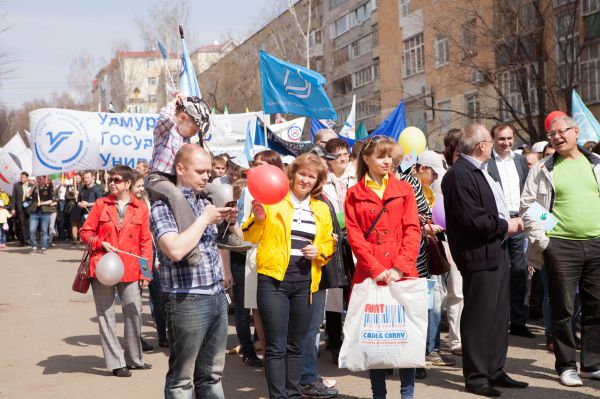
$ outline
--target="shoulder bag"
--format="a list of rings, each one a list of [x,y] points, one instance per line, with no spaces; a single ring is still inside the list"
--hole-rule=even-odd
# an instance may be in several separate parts
[[[436,236],[429,220],[425,224],[419,217],[422,232],[426,239],[429,249],[428,269],[430,275],[440,275],[446,273],[450,270],[450,264],[446,258],[445,251],[443,244]]]
[[[86,245],[84,249],[83,255],[75,277],[72,286],[72,291],[79,292],[85,294],[89,290],[90,282],[90,246],[91,238]]]

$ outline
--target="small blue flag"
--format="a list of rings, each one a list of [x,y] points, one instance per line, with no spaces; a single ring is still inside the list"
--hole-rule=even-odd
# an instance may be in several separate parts
[[[251,129],[251,125],[252,121],[249,120],[247,124],[247,128],[244,149],[244,156],[245,156],[248,163],[252,162],[254,158],[255,153],[254,152],[253,139]]]
[[[138,262],[140,269],[140,271],[143,277],[150,280],[152,279],[152,274],[150,270],[148,261],[146,258],[138,257]]]
[[[588,141],[592,141],[596,142],[600,141],[600,125],[596,119],[586,106],[578,95],[574,89],[572,95],[572,118],[576,121],[579,128],[579,136],[576,142],[580,145],[584,145]]]
[[[326,129],[329,127],[326,125],[320,120],[316,118],[311,118],[310,131],[311,142],[315,143],[314,142],[314,137],[317,131],[322,129]]]
[[[183,54],[182,53],[181,69],[179,75],[179,90],[182,95],[187,96],[193,96],[202,97],[196,75],[193,68],[193,65],[189,56],[186,44],[183,38],[181,40],[182,44]]]
[[[326,81],[323,76],[305,67],[289,63],[272,56],[260,49],[260,69],[262,92],[262,102],[263,112],[270,114],[283,113],[301,115],[324,119],[337,119],[336,113],[323,87]]]
[[[266,147],[267,146],[266,133],[264,125],[261,120],[261,119],[257,117],[255,131],[254,141],[254,145]]]
[[[371,137],[375,135],[382,135],[391,137],[394,141],[398,141],[401,132],[405,129],[406,125],[405,113],[404,108],[404,103],[405,102],[401,101],[394,111],[367,137]]]
[[[156,42],[157,40],[157,45],[163,59],[166,60],[168,57],[168,53],[165,47],[164,46],[156,36],[155,35]]]

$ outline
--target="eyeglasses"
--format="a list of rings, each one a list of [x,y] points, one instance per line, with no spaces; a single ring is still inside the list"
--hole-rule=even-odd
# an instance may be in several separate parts
[[[375,135],[370,139],[362,150],[363,153],[366,152],[366,151],[372,143],[375,143],[383,140],[387,141],[391,141],[389,137],[387,136],[379,135]]]
[[[564,137],[568,131],[574,128],[575,127],[570,127],[562,129],[556,131],[552,131],[548,132],[547,137],[550,139],[554,138],[558,135],[562,137]]]
[[[348,152],[344,152],[344,153],[333,154],[336,160],[341,158],[344,157],[349,157],[350,154]]]
[[[109,184],[114,183],[116,185],[124,181],[124,179],[120,177],[110,177],[109,176],[108,181]]]

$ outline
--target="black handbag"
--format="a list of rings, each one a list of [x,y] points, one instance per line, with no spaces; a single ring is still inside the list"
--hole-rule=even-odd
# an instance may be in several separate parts
[[[442,242],[433,231],[429,219],[426,224],[419,218],[423,234],[426,238],[429,249],[428,269],[430,275],[440,275],[446,273],[450,270],[450,264],[446,256],[444,247]]]

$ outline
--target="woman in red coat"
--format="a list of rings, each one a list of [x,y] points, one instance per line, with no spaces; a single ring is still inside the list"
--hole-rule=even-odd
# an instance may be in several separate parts
[[[399,280],[405,277],[418,277],[416,262],[421,236],[416,201],[411,184],[394,178],[392,154],[397,144],[384,136],[375,136],[367,140],[359,156],[357,170],[358,183],[348,190],[345,205],[347,233],[352,250],[357,260],[353,283],[359,283],[368,278],[383,284]],[[373,395],[373,398],[386,398],[385,370],[369,370]],[[413,398],[414,392],[415,368],[399,370],[402,384],[401,393],[403,399]]]
[[[137,256],[147,259],[151,268],[152,256],[152,241],[150,232],[148,207],[134,196],[130,191],[133,175],[130,167],[119,165],[110,171],[109,185],[110,195],[97,200],[80,232],[82,242],[89,243],[91,247],[90,268],[91,284],[98,318],[102,347],[107,367],[117,377],[127,377],[131,375],[130,369],[148,369],[152,366],[142,361],[142,350],[140,341],[141,319],[141,304],[140,285],[147,286],[148,282],[141,274]],[[113,286],[105,286],[96,277],[96,264],[105,253],[117,250],[126,252],[136,256],[117,252],[124,266],[124,274],[120,282]],[[118,292],[123,307],[125,331],[125,349],[121,348],[117,336],[114,304],[115,292]]]

